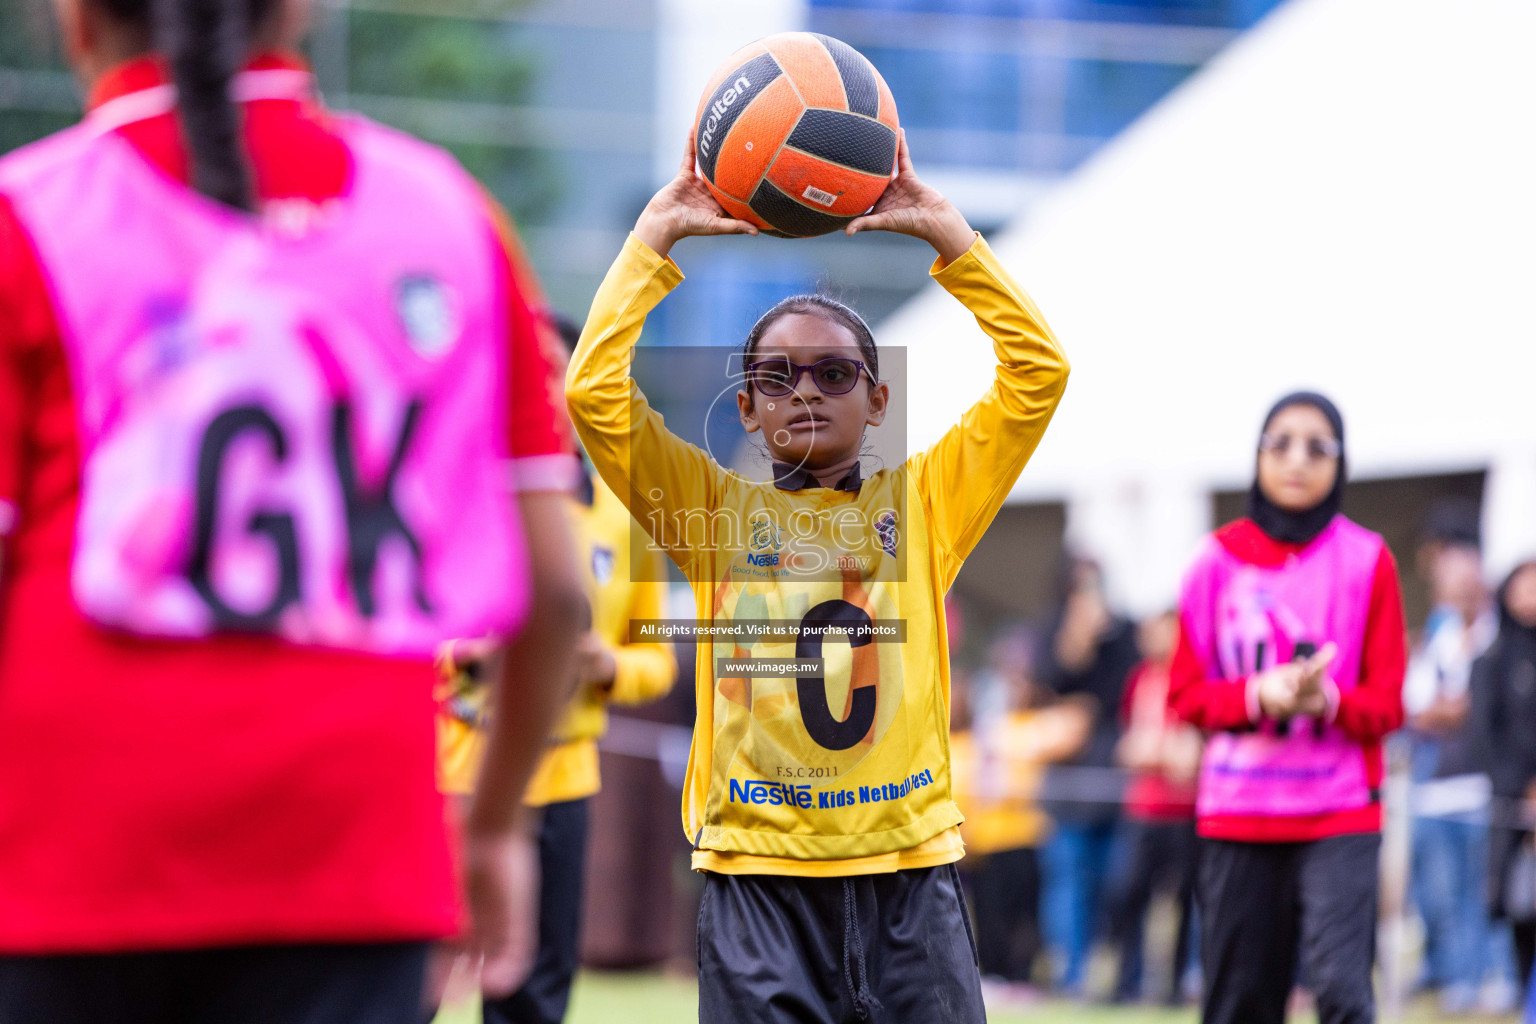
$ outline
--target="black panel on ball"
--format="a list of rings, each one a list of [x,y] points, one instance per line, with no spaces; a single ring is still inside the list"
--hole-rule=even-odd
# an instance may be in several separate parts
[[[846,43],[824,34],[813,33],[830,53],[842,79],[850,111],[872,117],[878,116],[879,94],[873,67],[861,54]]]
[[[770,84],[783,73],[771,54],[763,53],[729,73],[712,94],[702,110],[697,128],[697,159],[704,176],[713,184],[718,156],[726,136],[744,109]]]
[[[753,211],[785,237],[810,237],[843,229],[854,218],[835,216],[812,209],[794,199],[765,179],[758,186],[748,204]]]
[[[897,139],[895,132],[882,122],[838,111],[821,108],[806,109],[787,141],[787,146],[828,161],[873,174],[889,175],[894,167]]]

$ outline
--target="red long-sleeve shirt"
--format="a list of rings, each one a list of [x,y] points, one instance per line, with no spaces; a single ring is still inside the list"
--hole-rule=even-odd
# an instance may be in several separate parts
[[[1332,719],[1343,732],[1361,745],[1367,768],[1367,782],[1373,789],[1380,786],[1385,770],[1381,741],[1404,722],[1401,690],[1407,662],[1406,631],[1396,561],[1384,546],[1373,578],[1358,686],[1340,694]],[[1209,679],[1187,637],[1191,630],[1183,627],[1170,671],[1169,705],[1179,717],[1207,731],[1243,730],[1257,723],[1260,714],[1249,692],[1249,677]],[[1286,817],[1226,815],[1202,815],[1199,820],[1199,832],[1207,837],[1247,841],[1308,841],[1333,835],[1378,831],[1382,825],[1379,801],[1361,808],[1328,814]],[[1279,566],[1303,547],[1274,540],[1249,519],[1242,519],[1217,530],[1216,538],[1232,555],[1251,564],[1267,567]]]

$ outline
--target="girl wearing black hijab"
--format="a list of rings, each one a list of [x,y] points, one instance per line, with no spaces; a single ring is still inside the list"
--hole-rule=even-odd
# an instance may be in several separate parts
[[[1323,1024],[1367,1024],[1375,1019],[1372,986],[1381,819],[1382,739],[1402,724],[1401,688],[1406,664],[1406,638],[1396,564],[1382,539],[1339,513],[1345,479],[1344,424],[1336,406],[1322,395],[1302,391],[1279,400],[1264,419],[1247,516],[1207,537],[1186,579],[1180,604],[1181,638],[1171,669],[1169,704],[1178,715],[1210,733],[1199,785],[1197,816],[1202,849],[1197,889],[1206,990],[1202,1002],[1203,1024],[1281,1024],[1299,957]]]

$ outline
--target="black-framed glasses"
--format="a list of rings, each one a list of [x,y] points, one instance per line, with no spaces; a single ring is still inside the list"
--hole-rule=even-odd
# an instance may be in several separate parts
[[[772,357],[746,365],[748,385],[768,397],[782,397],[795,392],[803,373],[809,372],[816,386],[824,395],[837,396],[849,393],[858,383],[861,373],[869,375],[872,384],[876,383],[873,376],[861,360],[839,357],[824,358],[808,365],[794,363],[785,357]]]
[[[1342,452],[1342,447],[1339,441],[1330,437],[1294,437],[1289,434],[1284,433],[1276,435],[1265,434],[1260,437],[1259,451],[1272,453],[1283,457],[1287,455],[1293,443],[1300,445],[1308,461],[1315,461],[1338,458]]]

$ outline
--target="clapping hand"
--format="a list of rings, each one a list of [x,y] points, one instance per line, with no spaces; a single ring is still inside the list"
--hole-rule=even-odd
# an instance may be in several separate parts
[[[1326,670],[1337,655],[1337,646],[1329,642],[1320,650],[1300,663],[1303,669],[1297,696],[1296,714],[1312,717],[1321,717],[1327,713],[1329,702],[1329,694],[1325,685],[1328,681]]]
[[[1255,678],[1259,705],[1266,716],[1277,719],[1285,719],[1297,715],[1320,717],[1327,712],[1329,700],[1328,688],[1325,684],[1327,669],[1337,655],[1337,646],[1330,642],[1311,656],[1264,671]]]

